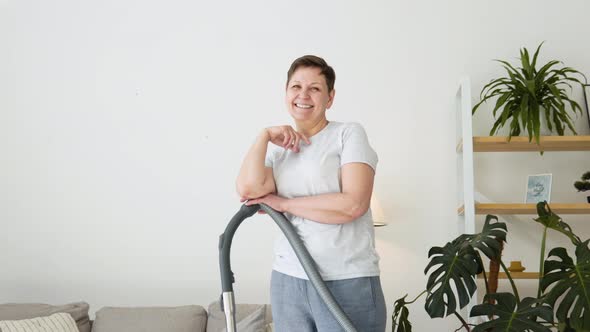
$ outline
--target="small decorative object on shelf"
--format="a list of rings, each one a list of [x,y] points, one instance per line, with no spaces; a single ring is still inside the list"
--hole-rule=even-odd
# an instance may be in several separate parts
[[[577,181],[574,183],[574,187],[580,192],[590,191],[590,171],[589,171],[585,173],[581,176],[581,181]],[[590,203],[590,196],[588,196],[587,199],[588,203]]]
[[[508,269],[511,272],[523,272],[526,268],[522,265],[521,261],[511,261],[509,266]]]
[[[572,119],[565,106],[569,107],[574,114],[579,111],[581,116],[583,112],[578,103],[567,96],[565,87],[572,87],[571,83],[584,84],[575,76],[584,77],[582,73],[570,67],[555,68],[561,61],[553,60],[537,68],[537,59],[542,43],[540,43],[531,60],[527,48],[520,49],[520,58],[522,67],[515,67],[506,61],[498,60],[506,70],[508,75],[493,80],[483,87],[480,95],[481,101],[472,108],[473,115],[481,104],[492,98],[498,97],[492,112],[496,120],[490,132],[491,137],[501,128],[506,125],[510,127],[508,141],[513,136],[518,136],[526,130],[530,143],[534,136],[536,144],[540,143],[541,130],[546,128],[550,133],[555,131],[562,137],[566,126],[577,136]],[[499,110],[501,115],[496,116]]]
[[[527,188],[525,200],[525,203],[537,203],[545,201],[550,202],[551,185],[552,179],[552,174],[540,174],[536,175],[529,175],[527,181]]]

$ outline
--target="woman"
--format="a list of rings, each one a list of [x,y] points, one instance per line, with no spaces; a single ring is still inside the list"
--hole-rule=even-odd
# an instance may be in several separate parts
[[[285,100],[288,111],[295,123],[295,128],[287,125],[264,128],[244,158],[237,181],[237,192],[248,205],[263,203],[284,214],[291,221],[317,265],[321,276],[357,329],[364,332],[385,332],[386,310],[379,278],[378,256],[374,247],[374,234],[369,207],[378,157],[369,144],[363,128],[355,123],[340,123],[326,120],[326,111],[333,104],[335,72],[321,57],[306,55],[295,60],[288,71]],[[301,332],[312,331],[329,332],[342,330],[311,284],[285,236],[281,235],[275,245],[275,256],[271,281],[271,303],[275,329],[280,332]]]

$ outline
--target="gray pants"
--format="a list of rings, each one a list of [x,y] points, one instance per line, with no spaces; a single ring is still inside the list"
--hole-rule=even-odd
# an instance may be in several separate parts
[[[292,277],[273,270],[271,280],[271,298],[272,312],[275,330],[279,332],[342,332],[342,329],[309,281]],[[325,282],[342,308],[359,332],[384,332],[386,327],[386,307],[379,277],[363,277],[358,278],[330,281]]]

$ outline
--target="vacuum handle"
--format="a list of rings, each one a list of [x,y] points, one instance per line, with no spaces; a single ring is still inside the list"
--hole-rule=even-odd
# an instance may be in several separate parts
[[[233,288],[234,278],[232,270],[231,272],[230,255],[230,249],[234,234],[237,229],[245,219],[252,216],[260,209],[260,205],[257,204],[249,206],[244,204],[227,225],[224,233],[220,235],[219,244],[219,256],[220,270],[222,285],[222,292],[233,292]]]

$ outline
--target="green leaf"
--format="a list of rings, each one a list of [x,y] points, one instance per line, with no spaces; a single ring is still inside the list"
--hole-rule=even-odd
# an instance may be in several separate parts
[[[536,207],[539,218],[533,219],[537,222],[548,228],[559,232],[567,236],[570,240],[574,246],[576,246],[581,243],[580,238],[574,234],[571,228],[567,223],[563,222],[562,218],[553,212],[552,211],[549,205],[546,201],[537,203]]]
[[[511,97],[512,94],[511,93],[507,93],[498,98],[498,99],[494,108],[493,113],[495,115],[497,110],[504,104],[505,104],[507,100]]]
[[[407,296],[406,294],[404,297],[399,299],[395,301],[394,306],[394,312],[392,316],[392,332],[412,332],[412,326],[408,318],[409,314],[409,309],[408,311],[407,304],[408,304],[405,300]]]
[[[577,261],[574,263],[572,259],[568,254],[565,248],[558,247],[553,249],[549,252],[549,256],[544,265],[545,274],[542,278],[541,283],[541,289],[544,291],[553,286],[545,296],[544,302],[554,307],[559,299],[559,304],[556,312],[556,316],[559,322],[565,322],[569,317],[569,322],[572,327],[577,330],[590,330],[590,250],[587,245],[590,240],[586,241],[577,245],[575,252]],[[553,255],[556,259],[550,259]]]
[[[550,329],[535,321],[532,317],[539,317],[548,322],[553,321],[553,313],[550,307],[539,303],[539,300],[529,297],[522,300],[521,303],[517,303],[515,296],[510,293],[496,293],[486,295],[484,302],[488,302],[490,298],[494,299],[498,302],[495,304],[486,303],[474,306],[471,311],[470,317],[484,316],[493,316],[494,318],[473,328],[472,332],[496,331],[517,332],[533,331],[534,332],[550,332]]]
[[[464,241],[473,247],[478,249],[490,259],[499,258],[501,253],[501,243],[506,241],[507,228],[505,223],[499,222],[497,217],[492,215],[487,215],[483,228],[481,233],[471,235],[465,234],[461,235],[458,239],[460,241]]]
[[[505,94],[507,92],[497,89],[499,90],[495,90],[489,94],[485,94],[487,95],[478,103],[474,106],[472,110],[472,114],[476,113],[475,112],[481,104],[487,101],[487,100],[496,96]]]
[[[525,47],[521,52],[521,63],[523,67],[523,72],[525,73],[525,77],[530,79],[533,75],[533,69],[531,65],[530,66],[529,55],[528,51]]]
[[[431,260],[424,270],[425,275],[431,268],[437,267],[430,275],[428,279],[427,286],[428,293],[425,305],[425,309],[432,318],[439,317],[444,317],[456,312],[457,308],[457,297],[461,308],[465,307],[469,302],[477,287],[474,280],[477,270],[476,254],[473,248],[460,239],[457,239],[452,242],[447,243],[444,247],[432,247],[428,255]],[[453,288],[458,292],[455,294]]]
[[[541,48],[544,43],[545,42],[541,42],[537,48],[534,54],[532,61],[532,67],[535,68],[536,68],[536,64],[538,55]]]
[[[548,84],[548,86],[550,90],[560,104],[563,104],[563,102],[561,98],[560,90],[553,84]]]
[[[550,61],[541,68],[537,74],[538,77],[542,77],[552,66],[559,64],[559,61],[553,60],[551,61]]]

